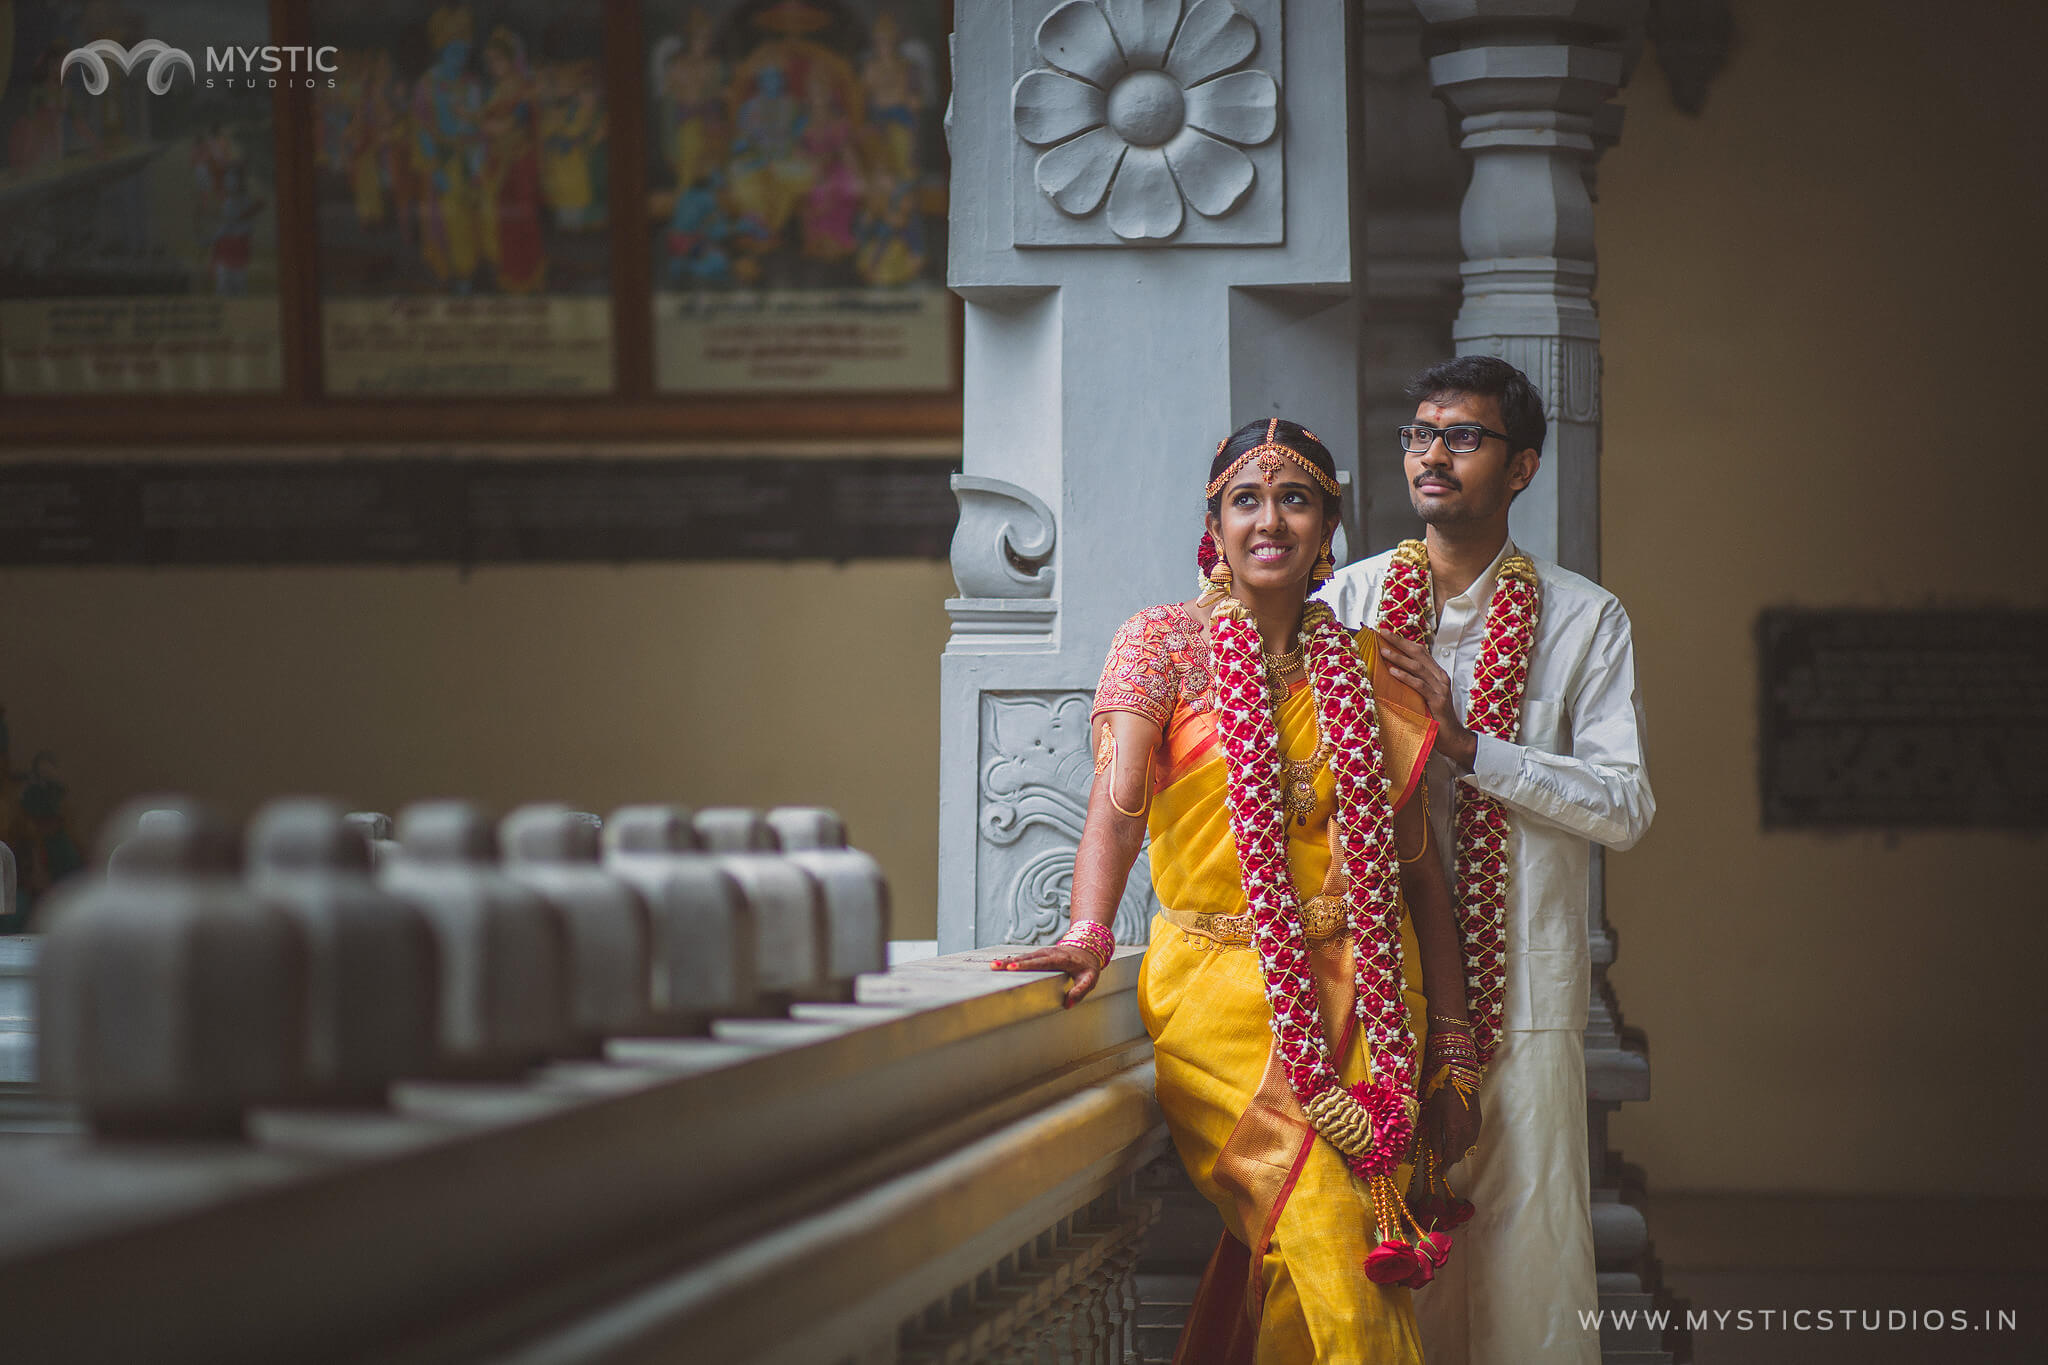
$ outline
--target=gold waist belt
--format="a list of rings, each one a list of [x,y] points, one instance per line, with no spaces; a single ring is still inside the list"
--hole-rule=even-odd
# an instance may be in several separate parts
[[[1162,907],[1161,915],[1177,928],[1223,947],[1245,947],[1252,943],[1255,920],[1249,912],[1234,914],[1183,911]],[[1349,932],[1348,907],[1343,897],[1319,895],[1301,904],[1301,916],[1305,937],[1312,942],[1336,937]]]

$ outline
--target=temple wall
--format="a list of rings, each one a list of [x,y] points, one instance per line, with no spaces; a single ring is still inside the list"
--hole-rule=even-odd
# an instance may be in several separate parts
[[[2018,429],[2039,424],[2048,196],[2034,61],[2048,41],[2048,12],[1998,5],[2000,23],[1966,26],[1938,5],[1834,2],[1736,5],[1739,47],[1697,119],[1677,113],[1650,56],[1627,92],[1625,135],[1601,165],[1598,221],[1605,362],[1604,573],[1635,619],[1659,812],[1637,850],[1609,859],[1609,907],[1622,947],[1613,976],[1631,1022],[1650,1032],[1656,1093],[1614,1119],[1614,1140],[1665,1189],[2034,1194],[2048,1190],[2029,1138],[2048,1121],[2048,1095],[2022,1080],[2046,1043],[2035,976],[2048,948],[2040,881],[2048,842],[2006,833],[1762,833],[1756,780],[1757,688],[1752,628],[1763,607],[2048,606],[2039,524],[2048,489],[2040,436],[1942,441],[1944,424],[2006,415]]]
[[[793,801],[835,806],[893,879],[897,937],[931,938],[935,921],[938,654],[945,641],[950,572],[938,561],[877,561],[846,567],[765,564],[483,568],[464,576],[452,569],[57,570],[0,572],[0,705],[6,706],[17,770],[41,747],[53,751],[72,794],[73,829],[88,838],[104,813],[130,795],[176,787],[240,811],[286,791],[320,791],[386,811],[417,798],[458,793],[503,810],[522,801],[558,797],[602,813],[630,801],[768,805]]]

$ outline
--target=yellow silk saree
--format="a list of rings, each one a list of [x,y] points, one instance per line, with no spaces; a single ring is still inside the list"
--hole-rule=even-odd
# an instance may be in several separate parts
[[[1243,1361],[1272,1365],[1418,1362],[1422,1359],[1408,1289],[1369,1282],[1362,1267],[1375,1239],[1371,1196],[1334,1148],[1313,1133],[1275,1056],[1261,962],[1250,942],[1246,899],[1226,804],[1226,767],[1203,686],[1208,674],[1199,623],[1179,608],[1153,608],[1121,631],[1095,710],[1128,709],[1152,716],[1165,729],[1148,818],[1154,887],[1164,911],[1155,919],[1140,981],[1140,1007],[1155,1045],[1158,1097],[1190,1179],[1220,1210],[1229,1233],[1211,1265],[1176,1359],[1191,1365]],[[1315,775],[1316,805],[1288,830],[1290,875],[1301,902],[1326,1029],[1345,1085],[1370,1079],[1371,1059],[1352,1017],[1352,952],[1347,923],[1317,896],[1341,896],[1343,873],[1330,856],[1335,781],[1326,766]],[[1381,735],[1397,808],[1415,788],[1435,730],[1419,698],[1385,673],[1369,629],[1358,635],[1360,654],[1372,676]],[[1304,681],[1275,710],[1284,755],[1306,758],[1318,744],[1313,693]],[[1403,952],[1412,1032],[1425,1037],[1426,1015],[1414,929],[1403,910]]]

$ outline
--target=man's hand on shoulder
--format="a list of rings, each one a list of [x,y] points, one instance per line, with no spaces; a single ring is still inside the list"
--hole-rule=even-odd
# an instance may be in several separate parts
[[[1423,698],[1438,726],[1437,751],[1443,754],[1462,772],[1470,772],[1476,759],[1477,737],[1459,721],[1453,701],[1449,676],[1425,647],[1384,630],[1375,628],[1392,675],[1413,689]]]

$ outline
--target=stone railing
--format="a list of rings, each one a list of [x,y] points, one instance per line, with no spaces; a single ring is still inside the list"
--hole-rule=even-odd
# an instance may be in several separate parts
[[[40,954],[40,1081],[69,1107],[0,1128],[0,1312],[9,1360],[472,1362],[1133,1360],[1135,1247],[1157,1210],[1135,1175],[1166,1148],[1135,996],[1139,951],[1123,949],[1084,1004],[1064,1010],[1061,979],[990,972],[986,950],[880,968],[887,891],[826,812],[632,809],[603,822],[555,807],[525,808],[496,829],[460,805],[409,809],[396,826],[301,802],[261,813],[240,842],[188,807],[131,820],[104,876],[51,902],[42,940],[10,940],[15,960]]]

